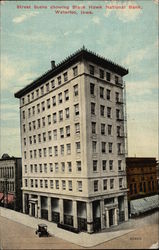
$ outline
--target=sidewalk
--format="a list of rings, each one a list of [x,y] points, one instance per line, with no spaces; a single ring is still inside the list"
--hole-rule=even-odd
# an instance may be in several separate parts
[[[62,229],[58,228],[56,224],[48,221],[46,220],[38,219],[25,214],[20,213],[15,211],[0,207],[0,214],[1,216],[9,219],[22,224],[29,227],[37,229],[36,228],[37,224],[40,223],[44,223],[48,226],[48,230],[50,234],[62,239],[78,245],[84,247],[93,247],[104,242],[114,239],[126,234],[135,230],[135,226],[134,228],[130,228],[130,226],[126,223],[123,223],[128,225],[123,229],[121,229],[123,224],[120,225],[116,228],[115,227],[110,229],[103,232],[95,233],[90,235],[90,234],[82,232],[78,234],[73,233]]]

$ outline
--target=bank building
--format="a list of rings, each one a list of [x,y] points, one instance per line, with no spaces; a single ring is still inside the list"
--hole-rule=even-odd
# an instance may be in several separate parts
[[[90,233],[113,226],[128,220],[126,168],[125,160],[127,147],[126,124],[125,91],[125,84],[122,78],[128,74],[128,70],[97,54],[88,50],[84,47],[68,57],[56,66],[55,61],[51,61],[51,69],[22,89],[15,93],[15,97],[20,99],[20,119],[22,154],[22,173],[23,213],[28,214],[33,217],[42,218],[56,223],[61,227],[72,230],[85,231]]]

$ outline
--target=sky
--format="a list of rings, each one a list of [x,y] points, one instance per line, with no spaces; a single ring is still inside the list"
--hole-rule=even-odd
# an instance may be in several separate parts
[[[21,156],[20,131],[19,99],[14,98],[14,93],[18,91],[51,68],[50,60],[54,60],[58,63],[83,46],[116,63],[129,69],[129,74],[124,78],[126,86],[127,119],[128,141],[128,156],[133,157],[155,157],[158,159],[158,54],[158,0],[132,0],[116,1],[111,0],[107,1],[1,1],[1,78],[0,109],[1,113],[0,132],[0,158],[3,153],[7,153],[11,156]],[[52,6],[67,6],[73,12],[72,5],[81,6],[85,6],[84,11],[92,11],[92,14],[80,14],[81,10],[77,10],[77,14],[56,14],[54,9],[49,8]],[[102,6],[102,9],[89,9],[89,6]],[[31,6],[31,9],[18,8],[17,5],[26,6]],[[110,9],[113,6],[119,6],[125,9]],[[135,9],[130,9],[129,5],[140,6]],[[47,6],[47,9],[39,8],[39,6]]]

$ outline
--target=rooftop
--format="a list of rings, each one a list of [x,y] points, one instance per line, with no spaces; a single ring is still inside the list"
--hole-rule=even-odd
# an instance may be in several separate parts
[[[63,70],[72,65],[76,62],[85,59],[92,62],[97,64],[101,66],[122,76],[128,74],[128,70],[121,66],[89,50],[88,50],[83,46],[81,49],[77,50],[77,51],[66,58],[58,64],[52,69],[49,70],[42,75],[26,86],[22,89],[17,92],[16,92],[14,96],[17,98],[19,98],[26,94],[43,83],[59,73]]]

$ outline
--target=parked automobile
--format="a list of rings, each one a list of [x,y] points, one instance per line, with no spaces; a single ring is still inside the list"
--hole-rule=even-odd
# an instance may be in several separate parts
[[[46,236],[47,236],[48,238],[49,234],[47,230],[47,225],[45,224],[38,224],[37,229],[35,232],[39,237]]]

